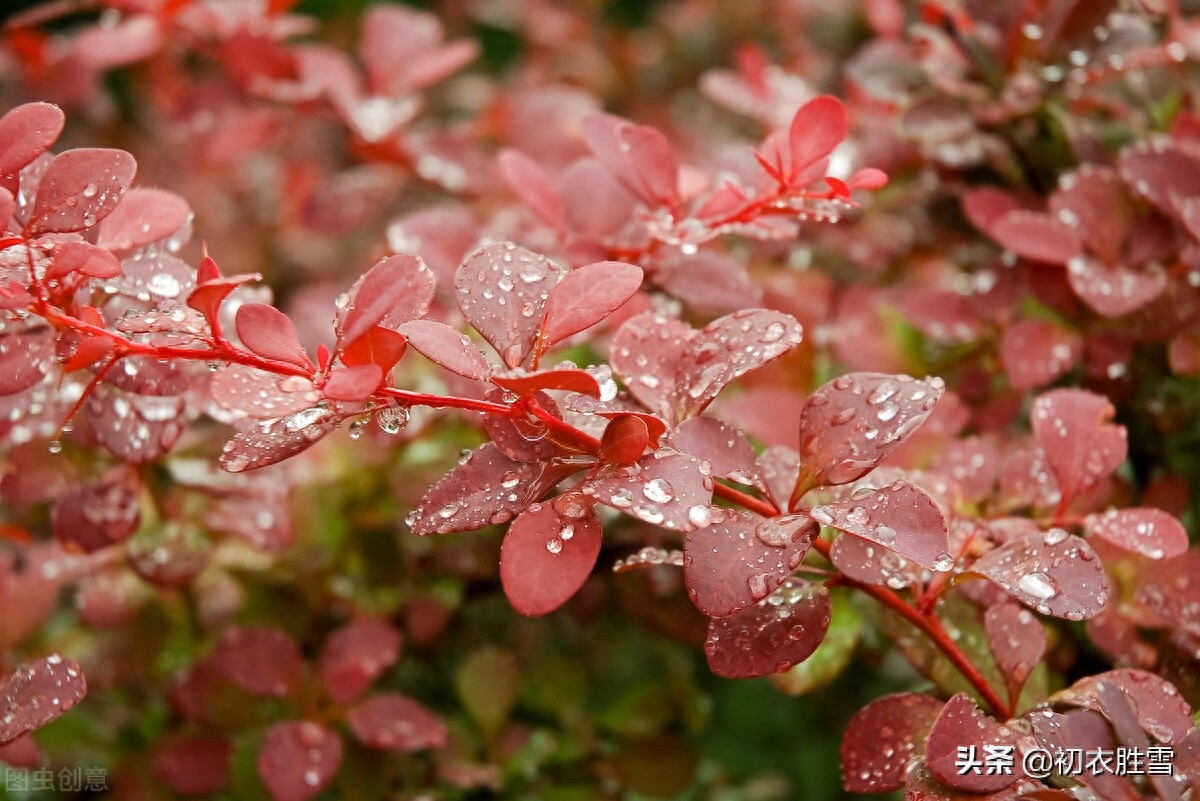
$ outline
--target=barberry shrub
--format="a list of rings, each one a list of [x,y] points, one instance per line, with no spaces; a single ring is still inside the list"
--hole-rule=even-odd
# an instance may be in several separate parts
[[[299,14],[289,2],[198,1],[36,5],[3,27],[0,135],[0,547],[0,757],[22,781],[79,765],[117,798],[459,798],[486,791],[516,797],[818,797],[835,793],[825,776],[786,765],[791,741],[821,757],[829,744],[808,741],[805,706],[773,728],[781,696],[806,696],[844,722],[838,779],[844,791],[933,799],[1186,799],[1200,786],[1200,735],[1193,721],[1200,642],[1193,434],[1200,419],[1200,127],[1191,92],[1198,25],[1178,3],[868,3],[773,9],[754,22],[723,1],[564,7],[537,2]],[[744,725],[728,713],[740,687],[769,688]],[[694,69],[698,41],[733,68]],[[739,757],[758,733],[776,747]]]

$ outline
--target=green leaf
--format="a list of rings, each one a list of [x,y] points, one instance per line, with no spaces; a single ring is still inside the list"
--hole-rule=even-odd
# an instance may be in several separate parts
[[[461,702],[488,738],[494,737],[504,725],[516,700],[520,685],[520,669],[515,655],[510,651],[493,646],[485,646],[470,653],[460,666],[455,676],[455,686]]]

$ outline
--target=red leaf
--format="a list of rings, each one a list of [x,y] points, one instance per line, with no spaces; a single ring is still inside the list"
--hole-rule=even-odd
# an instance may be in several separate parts
[[[430,360],[455,373],[476,380],[487,380],[493,371],[488,361],[467,335],[446,324],[431,320],[415,320],[402,324],[399,329],[413,348]]]
[[[222,792],[227,788],[229,780],[229,761],[232,749],[231,745],[225,738],[200,736],[169,736],[159,742],[154,751],[152,766],[154,773],[173,790],[182,795],[210,795]]]
[[[318,669],[320,678],[328,696],[337,703],[344,704],[359,696],[378,677],[398,661],[403,643],[400,631],[390,623],[376,619],[360,618],[347,623],[327,636],[323,645]]]
[[[334,323],[338,339],[333,351],[341,351],[344,345],[356,341],[377,325],[397,329],[401,324],[423,317],[427,312],[435,290],[435,278],[420,257],[409,255],[395,255],[380,260],[368,272],[358,279],[345,296],[345,301],[339,300]]]
[[[375,326],[361,337],[346,346],[339,355],[345,366],[354,367],[364,365],[375,365],[385,373],[391,370],[405,353],[408,342],[402,334],[392,329],[379,326]]]
[[[23,391],[41,382],[55,364],[55,337],[51,330],[43,328],[27,332],[9,334],[0,336],[0,396],[12,395]]]
[[[206,274],[205,263],[216,264],[207,258],[201,265],[197,278],[198,284],[187,298],[187,305],[203,314],[214,332],[220,330],[219,321],[219,309],[226,297],[242,284],[247,282],[261,280],[261,276],[257,274],[247,274],[224,277],[218,276],[210,280],[205,280]]]
[[[843,737],[841,749],[843,787],[849,792],[862,794],[891,792],[904,786],[909,759],[923,753],[926,735],[944,705],[942,701],[929,696],[912,693],[899,693],[877,699],[858,711],[848,724]]]
[[[671,143],[662,133],[652,127],[637,125],[614,115],[598,113],[589,115],[583,119],[583,134],[588,146],[596,156],[615,176],[623,186],[650,207],[675,205],[678,201],[678,165]]]
[[[1138,195],[1142,196],[1169,218],[1177,215],[1176,199],[1195,196],[1195,186],[1200,185],[1200,160],[1168,139],[1140,140],[1123,150],[1118,158],[1118,169],[1123,180]]]
[[[666,528],[688,531],[708,523],[713,487],[712,477],[704,473],[699,458],[666,449],[661,449],[613,475],[593,475],[579,486],[586,495],[646,522]]]
[[[689,595],[698,609],[707,615],[718,618],[732,615],[761,601],[787,581],[803,560],[820,529],[805,515],[789,515],[773,518],[765,518],[747,511],[730,512],[707,510],[713,519],[710,525],[688,533],[684,541],[684,576]]]
[[[519,371],[516,375],[503,374],[493,375],[490,381],[523,397],[544,389],[560,390],[584,394],[596,398],[600,397],[600,387],[596,378],[586,371],[577,369],[552,369],[526,373]]]
[[[982,556],[968,570],[989,578],[1018,600],[1043,614],[1075,620],[1087,619],[1100,612],[1108,602],[1107,583],[1103,567],[1094,551],[1086,541],[1061,529],[1051,529],[1045,532],[1034,532],[1013,539]]]
[[[95,148],[66,150],[51,161],[41,179],[26,232],[30,236],[47,233],[80,231],[95,225],[115,208],[135,174],[136,164],[132,156],[123,150]]]
[[[234,364],[220,369],[210,377],[208,390],[213,400],[222,407],[239,415],[263,419],[272,419],[305,411],[318,403],[321,397],[310,380],[295,376],[282,378],[278,375],[254,368]]]
[[[526,205],[545,223],[560,231],[564,226],[565,216],[562,197],[540,165],[535,161],[519,151],[512,149],[505,149],[499,154],[498,163],[502,177],[508,185]]]
[[[377,364],[366,364],[333,370],[322,389],[324,396],[334,401],[355,402],[366,400],[379,388],[383,381],[384,373]]]
[[[881,547],[873,541],[851,535],[836,537],[830,548],[830,560],[839,571],[848,578],[866,585],[885,586],[895,589],[920,586],[924,570],[921,566],[889,549]]]
[[[518,612],[531,616],[545,615],[559,608],[581,588],[595,565],[601,546],[601,524],[593,509],[585,503],[571,502],[569,497],[566,501],[551,503],[536,503],[530,506],[514,520],[504,539],[500,555],[500,577],[506,596]],[[569,516],[558,510],[560,506],[573,513]]]
[[[48,103],[38,102],[24,104],[10,110],[0,118],[0,178],[16,174],[49,148],[57,138],[63,128],[65,117],[61,109]]]
[[[259,303],[247,303],[238,307],[235,319],[237,334],[247,348],[262,357],[292,364],[307,370],[315,369],[300,343],[294,325],[287,315],[271,306]]]
[[[343,744],[339,735],[317,722],[306,720],[290,720],[272,725],[266,734],[258,756],[258,771],[275,801],[308,801],[332,783],[341,765],[343,754]]]
[[[683,421],[671,434],[671,443],[676,449],[710,463],[712,475],[749,485],[758,483],[757,476],[758,471],[755,452],[744,434],[736,428],[713,418],[697,417]]]
[[[672,401],[675,387],[674,377],[688,351],[690,342],[698,332],[680,320],[647,312],[628,319],[618,330],[613,338],[610,350],[610,362],[614,371],[621,377],[631,393],[643,404],[658,415],[673,420]]]
[[[1168,286],[1168,273],[1159,264],[1151,263],[1136,269],[1119,263],[1111,267],[1091,257],[1079,257],[1071,260],[1067,266],[1067,276],[1071,286],[1080,299],[1096,312],[1106,317],[1120,317],[1143,308],[1161,296]]]
[[[866,474],[895,451],[926,419],[944,393],[944,382],[937,377],[919,381],[908,376],[876,373],[854,373],[841,376],[815,391],[807,401],[801,414],[800,429],[802,468],[800,489],[850,483]]]
[[[1083,525],[1089,535],[1102,538],[1125,550],[1155,559],[1172,558],[1183,554],[1188,549],[1189,541],[1187,532],[1176,517],[1160,509],[1148,508],[1128,508],[1124,509],[1112,509],[1102,514],[1087,515]]]
[[[704,648],[709,666],[714,674],[727,678],[752,678],[785,671],[807,659],[822,642],[829,625],[831,610],[828,590],[823,586],[792,579],[760,602],[734,615],[711,620]]]
[[[791,153],[790,169],[787,177],[789,184],[803,176],[806,170],[829,155],[838,144],[846,137],[848,129],[845,107],[837,98],[827,95],[823,95],[810,100],[797,110],[790,124],[788,141]]]
[[[8,743],[25,733],[40,728],[75,706],[87,694],[87,685],[79,665],[73,661],[54,654],[34,662],[21,664],[0,682],[0,744]]]
[[[223,632],[208,658],[208,662],[230,681],[250,693],[281,698],[290,695],[298,687],[301,676],[302,658],[298,644],[291,636],[276,628],[254,627],[247,628],[231,627]]]
[[[1127,668],[1121,668],[1086,677],[1056,696],[1056,700],[1099,711],[1111,719],[1113,712],[1106,708],[1109,699],[1105,697],[1107,691],[1116,688],[1130,700],[1140,727],[1160,743],[1179,744],[1194,728],[1191,707],[1174,684],[1163,678],[1147,671]]]
[[[114,278],[122,273],[121,263],[112,253],[102,247],[83,242],[66,242],[56,248],[53,261],[46,274],[46,278],[61,278],[74,272],[96,278]]]
[[[390,750],[404,753],[432,748],[443,748],[447,740],[446,726],[434,714],[417,702],[403,695],[395,693],[384,693],[373,696],[348,711],[346,717],[347,722],[359,741],[370,748]]]
[[[1133,205],[1120,180],[1113,169],[1092,164],[1085,164],[1059,178],[1059,186],[1049,199],[1049,210],[1052,215],[1077,229],[1080,237],[1086,245],[1103,263],[1114,264],[1120,259],[1129,234],[1134,215]]]
[[[51,512],[51,527],[56,539],[66,547],[90,553],[127,539],[135,532],[140,522],[140,508],[139,497],[142,487],[137,471],[123,464],[108,471],[94,484],[73,489],[59,497]]]
[[[1045,652],[1047,641],[1046,632],[1041,622],[1028,610],[1016,604],[1006,602],[990,606],[983,617],[989,648],[1006,680],[1010,699],[1014,701],[1018,698],[1024,683]]]
[[[728,255],[709,251],[703,251],[690,255],[669,253],[656,260],[654,281],[657,286],[683,302],[693,311],[703,314],[721,314],[762,305],[763,295],[762,289],[750,276],[743,261]]]
[[[347,415],[320,407],[314,407],[290,414],[286,417],[257,423],[238,433],[224,446],[219,460],[226,471],[235,473],[271,465],[302,452],[338,427]]]
[[[817,522],[874,542],[898,553],[929,569],[942,571],[950,569],[949,544],[945,518],[931,496],[923,490],[906,481],[898,480],[889,486],[849,500],[813,507],[810,514]]]
[[[1042,394],[1034,403],[1031,412],[1031,423],[1035,437],[1058,482],[1063,506],[1107,477],[1124,462],[1127,452],[1127,439],[1125,427],[1109,423],[1116,411],[1105,397],[1085,390],[1073,389],[1058,389]]]
[[[564,270],[546,258],[508,242],[485,245],[467,256],[455,275],[456,294],[459,307],[468,320],[498,352],[508,367],[513,368],[520,366],[531,349],[543,316],[543,308],[549,293],[562,279]]]
[[[991,225],[988,232],[1001,246],[1026,259],[1057,265],[1065,265],[1072,259],[1083,254],[1082,244],[1072,228],[1064,223],[1043,213],[1019,210],[1008,213]]]
[[[637,461],[644,453],[649,443],[649,436],[645,421],[637,416],[624,413],[613,418],[606,427],[602,437],[599,455],[602,460],[617,464],[629,464]]]
[[[526,416],[513,417],[497,414],[489,414],[484,417],[485,429],[497,447],[508,457],[520,462],[540,462],[565,453],[564,449],[548,436],[549,428],[543,420]],[[542,408],[553,416],[561,418],[557,403],[547,393],[538,391],[533,395]],[[503,403],[503,393],[499,388],[492,387],[484,397],[489,401]]]
[[[119,251],[129,251],[164,240],[179,232],[187,226],[192,216],[188,203],[181,197],[165,190],[138,187],[129,190],[100,226],[97,245],[108,250]]]
[[[1024,319],[1016,322],[1005,330],[1001,346],[1001,358],[1011,386],[1020,391],[1041,387],[1062,376],[1077,364],[1083,352],[1082,339],[1078,334],[1051,321],[1039,319]]]
[[[631,416],[636,417],[646,425],[649,444],[656,447],[666,430],[666,424],[662,419],[656,416],[642,412],[626,411],[606,411],[598,409],[595,413],[596,416],[614,420],[620,417]]]
[[[607,261],[582,266],[566,274],[550,292],[545,305],[545,317],[541,334],[541,347],[545,349],[602,321],[631,298],[642,284],[643,272],[639,267],[621,262]]]
[[[982,755],[984,745],[994,745],[1006,748],[1012,753],[1016,753],[1017,733],[985,715],[965,693],[958,693],[947,702],[932,725],[926,745],[926,762],[931,772],[941,781],[951,787],[977,793],[997,791],[1011,785],[1024,774],[1017,759],[1013,772],[987,771],[981,762],[978,767],[962,771],[958,748],[965,745],[978,745],[977,754]]]
[[[985,232],[990,232],[994,224],[1011,212],[1019,210],[1030,211],[1029,206],[1021,199],[1011,193],[988,186],[971,189],[962,196],[963,211],[968,220],[977,228]]]

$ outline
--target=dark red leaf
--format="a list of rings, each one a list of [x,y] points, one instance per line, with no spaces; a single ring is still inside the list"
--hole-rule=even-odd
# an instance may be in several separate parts
[[[1165,215],[1172,217],[1176,215],[1177,199],[1195,196],[1195,188],[1200,182],[1200,160],[1174,143],[1163,139],[1147,140],[1143,139],[1124,149],[1118,157],[1118,169],[1122,178],[1134,193],[1146,199]]]
[[[326,637],[322,649],[318,670],[326,694],[336,703],[347,703],[360,695],[377,678],[399,659],[403,641],[400,631],[392,624],[379,619],[359,618],[345,624]]]
[[[191,220],[191,211],[187,201],[174,193],[159,189],[138,187],[129,190],[100,226],[97,245],[111,251],[131,251],[166,239],[180,232]]]
[[[862,477],[890,455],[924,422],[944,393],[944,381],[935,377],[920,381],[907,376],[876,373],[854,373],[841,376],[815,391],[807,401],[802,412],[800,426],[803,487],[846,484]]]
[[[666,423],[660,418],[654,415],[643,412],[629,411],[611,411],[597,410],[594,415],[612,420],[620,417],[631,416],[636,417],[645,424],[650,445],[657,446],[660,439],[666,431]]]
[[[178,794],[196,796],[220,793],[227,788],[229,780],[229,761],[232,749],[231,745],[225,738],[206,736],[179,736],[162,739],[155,748],[152,763],[153,772]]]
[[[867,585],[884,586],[894,589],[901,589],[920,585],[924,570],[920,565],[873,541],[850,535],[836,537],[830,549],[830,560],[842,574],[851,579]]]
[[[1042,387],[1065,374],[1077,364],[1083,352],[1083,342],[1078,334],[1056,323],[1041,319],[1024,319],[1016,322],[1005,330],[1001,346],[1001,358],[1011,387],[1020,391]]]
[[[1155,559],[1172,558],[1187,552],[1189,541],[1187,531],[1176,517],[1163,510],[1151,508],[1128,508],[1124,509],[1111,509],[1105,513],[1088,515],[1084,521],[1084,526],[1089,535],[1102,538],[1126,550]]]
[[[368,747],[405,753],[432,748],[442,748],[446,745],[447,733],[445,724],[421,704],[403,695],[395,693],[384,693],[375,695],[349,710],[346,716],[347,722],[359,741]]]
[[[1088,710],[1075,710],[1064,714],[1053,711],[1048,707],[1028,716],[1038,745],[1052,753],[1069,753],[1076,749],[1078,753],[1113,752],[1116,744],[1109,723],[1098,713]],[[1127,779],[1106,771],[1072,770],[1072,778],[1093,791],[1096,797],[1132,801],[1141,797],[1133,788]]]
[[[1056,700],[1100,711],[1111,719],[1115,715],[1107,708],[1108,702],[1104,692],[1115,687],[1128,697],[1141,728],[1159,742],[1165,744],[1180,743],[1194,727],[1191,707],[1174,684],[1159,676],[1144,670],[1121,668],[1086,677],[1068,689],[1056,695]]]
[[[947,702],[931,727],[926,746],[926,763],[933,774],[941,781],[951,787],[978,793],[995,791],[1010,786],[1023,775],[1019,759],[1014,761],[1014,769],[1010,772],[986,770],[982,763],[983,746],[993,745],[1006,748],[1016,755],[1017,733],[985,715],[966,693],[958,693]],[[963,771],[958,747],[976,745],[979,765]]]
[[[643,273],[639,267],[621,262],[607,261],[582,266],[567,273],[557,285],[551,289],[545,304],[545,319],[542,327],[540,348],[545,349],[604,320],[633,296],[641,285]]]
[[[225,277],[217,277],[205,282],[204,278],[203,262],[197,276],[198,285],[187,297],[187,305],[203,314],[214,331],[219,330],[219,309],[225,298],[243,283],[260,280],[261,276],[257,274],[248,274]]]
[[[1106,478],[1124,462],[1127,451],[1127,439],[1124,427],[1110,423],[1115,414],[1114,408],[1105,397],[1085,390],[1073,389],[1058,389],[1043,394],[1034,403],[1031,412],[1031,423],[1035,437],[1056,477],[1065,504]]]
[[[970,571],[989,578],[1018,600],[1043,614],[1075,620],[1081,620],[1094,616],[1108,603],[1107,582],[1102,564],[1086,541],[1061,529],[1055,528],[1045,532],[1033,532],[1011,540],[984,555],[970,567]]]
[[[407,339],[398,331],[380,326],[375,326],[367,331],[363,336],[345,346],[339,354],[342,363],[350,367],[365,365],[375,365],[385,373],[391,370],[403,355],[407,347]]]
[[[55,339],[53,331],[47,328],[0,336],[0,396],[11,395],[25,390],[41,382],[55,364]]]
[[[333,783],[342,762],[343,748],[341,736],[317,722],[306,720],[290,720],[272,725],[266,734],[258,756],[258,772],[275,801],[308,801]]]
[[[946,520],[933,498],[925,491],[906,481],[898,480],[888,486],[870,493],[857,493],[849,500],[812,507],[810,514],[817,522],[882,545],[932,570],[949,570],[951,566]]]
[[[683,421],[671,435],[671,444],[682,452],[690,454],[710,463],[712,475],[749,485],[755,484],[758,471],[755,452],[744,434],[736,428],[713,418],[699,417]]]
[[[484,417],[485,429],[497,447],[508,457],[520,462],[536,462],[546,460],[564,453],[564,449],[548,436],[550,427],[539,418],[527,416],[511,417],[498,414],[489,414]],[[541,408],[555,417],[561,417],[557,403],[547,393],[538,391],[534,396]],[[503,403],[503,391],[493,386],[484,397],[493,402]]]
[[[271,465],[304,451],[337,428],[347,415],[318,406],[290,414],[282,418],[258,422],[239,432],[223,447],[219,462],[225,470],[235,473]]]
[[[1026,680],[1045,652],[1047,641],[1046,633],[1042,624],[1028,609],[1012,603],[1001,603],[989,607],[985,613],[984,622],[989,648],[1007,682],[1010,699],[1016,700]]]
[[[520,371],[516,374],[499,373],[491,377],[492,383],[516,393],[521,396],[527,396],[544,389],[560,390],[584,394],[596,398],[600,397],[600,386],[595,377],[586,371],[577,369],[552,369],[526,373]]]
[[[142,487],[137,471],[128,466],[122,465],[108,471],[94,484],[75,488],[59,497],[51,512],[51,526],[56,539],[65,546],[90,553],[127,539],[135,532],[141,520],[139,497]]]
[[[1039,212],[1017,210],[1008,213],[991,225],[988,232],[1001,246],[1026,259],[1057,265],[1065,265],[1072,259],[1082,255],[1083,251],[1082,245],[1072,228],[1061,221]]]
[[[75,706],[87,694],[87,685],[79,665],[73,661],[54,653],[40,660],[19,665],[0,683],[0,744],[9,743],[25,733],[44,726]]]
[[[637,461],[644,454],[649,442],[649,436],[645,420],[635,415],[625,414],[614,417],[606,427],[601,442],[599,457],[605,461],[617,464],[629,464]]]
[[[696,331],[680,320],[647,312],[628,319],[614,335],[610,350],[610,363],[634,397],[659,416],[674,420],[672,400],[675,393],[674,378],[688,352],[691,340],[697,335]]]
[[[858,711],[850,721],[843,736],[841,750],[843,787],[851,793],[877,793],[890,792],[904,786],[909,759],[923,753],[926,735],[944,706],[943,702],[930,696],[911,693],[899,693],[877,699]]]
[[[622,185],[649,207],[670,206],[678,202],[678,165],[671,143],[662,133],[652,127],[637,125],[610,114],[589,114],[583,121],[583,134],[588,146],[596,156],[615,176]]]
[[[518,612],[531,616],[540,616],[556,610],[576,593],[589,576],[597,560],[601,545],[601,525],[591,506],[578,499],[574,503],[569,496],[561,502],[532,504],[514,520],[504,539],[500,555],[500,577],[505,594]],[[573,514],[565,514],[559,507]]]
[[[848,127],[845,108],[841,101],[829,95],[823,95],[810,100],[797,110],[790,124],[788,138],[791,155],[789,183],[800,177],[813,165],[828,156],[847,135]]]
[[[487,380],[494,370],[484,356],[467,335],[443,323],[431,320],[415,320],[400,325],[400,330],[413,348],[430,360],[455,373],[475,380]]]
[[[349,402],[358,402],[368,399],[382,384],[384,376],[383,370],[376,364],[365,364],[333,370],[322,390],[325,397],[331,400]]]
[[[556,229],[563,229],[565,221],[565,215],[562,197],[541,166],[522,152],[512,149],[505,149],[500,154],[497,160],[502,177],[509,186],[525,204],[545,223]]]
[[[230,627],[223,632],[208,658],[209,663],[231,682],[251,693],[285,698],[296,689],[301,677],[302,659],[298,644],[290,635],[277,628],[253,627],[248,628]]]
[[[823,641],[830,622],[831,609],[828,591],[824,586],[792,579],[757,604],[731,616],[711,620],[704,648],[709,666],[714,674],[727,678],[749,678],[783,672],[807,659]]]
[[[455,275],[456,295],[459,307],[468,320],[498,352],[507,366],[513,368],[520,366],[531,349],[543,316],[543,309],[550,292],[562,279],[565,271],[545,257],[519,247],[510,242],[485,245],[467,256]]]
[[[705,525],[710,519],[713,482],[711,475],[706,474],[700,460],[695,457],[664,448],[611,475],[593,475],[579,486],[582,491],[599,502],[654,525],[686,531]]]
[[[705,510],[712,522],[706,527],[689,532],[684,541],[684,578],[692,601],[704,614],[718,618],[732,615],[761,601],[783,584],[801,564],[819,530],[807,515],[788,515],[767,519],[747,511],[730,512],[713,508]]]
[[[123,150],[96,148],[66,150],[51,161],[41,179],[26,232],[29,236],[47,233],[80,231],[95,225],[115,208],[135,174],[136,164],[132,156]]]
[[[1120,259],[1133,221],[1134,209],[1129,197],[1115,172],[1111,168],[1090,164],[1085,164],[1059,178],[1059,186],[1049,199],[1049,212],[1061,221],[1076,229],[1083,242],[1103,263],[1114,264]]]
[[[96,278],[114,278],[122,273],[121,262],[110,252],[102,247],[83,242],[67,242],[58,246],[54,252],[54,260],[46,274],[47,278],[61,278],[74,272]]]
[[[63,127],[66,115],[56,106],[48,103],[38,102],[20,105],[10,110],[0,118],[0,177],[14,175],[48,149],[55,142]]]
[[[988,186],[984,186],[967,191],[962,198],[963,211],[969,221],[981,231],[990,232],[993,225],[1013,211],[1021,210],[1030,211],[1029,207],[1022,199],[1011,193]]]
[[[1120,317],[1147,306],[1163,294],[1168,284],[1168,273],[1154,262],[1138,268],[1117,264],[1111,267],[1092,257],[1076,257],[1067,264],[1067,277],[1076,294],[1093,310],[1106,317]]]
[[[401,324],[423,317],[427,312],[435,290],[435,280],[433,274],[419,257],[402,254],[387,257],[376,263],[368,272],[358,279],[343,298],[339,298],[334,322],[338,340],[333,351],[338,352],[347,344],[354,342],[378,325],[397,330]]]
[[[237,334],[249,350],[265,358],[281,361],[309,370],[315,369],[300,343],[294,325],[288,316],[270,305],[258,303],[245,303],[238,307],[235,319]]]

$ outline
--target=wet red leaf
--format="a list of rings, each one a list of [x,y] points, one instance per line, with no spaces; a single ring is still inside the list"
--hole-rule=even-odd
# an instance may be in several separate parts
[[[966,693],[959,693],[947,702],[932,725],[926,745],[926,763],[930,771],[941,781],[951,787],[978,793],[995,791],[1010,786],[1023,775],[1019,760],[1014,760],[1015,764],[1011,772],[987,771],[982,763],[983,747],[989,745],[1007,748],[1016,753],[1017,733],[984,714]],[[977,745],[977,760],[982,764],[962,771],[958,748],[971,745]]]
[[[291,413],[286,417],[258,422],[239,432],[223,447],[220,459],[221,466],[226,470],[234,473],[260,468],[276,463],[306,450],[338,427],[347,415],[318,406]]]
[[[171,192],[154,188],[135,187],[127,191],[119,203],[101,223],[96,243],[100,248],[119,252],[130,251],[165,240],[181,231],[190,222],[191,210],[186,200]]]
[[[134,176],[136,164],[132,156],[121,150],[98,148],[84,148],[62,152],[49,163],[39,183],[34,206],[25,230],[27,235],[77,231],[93,227],[116,207]]]
[[[75,706],[87,694],[87,685],[80,666],[74,661],[53,654],[39,660],[18,665],[10,674],[0,680],[0,744],[9,743],[21,735],[45,725]]]
[[[359,696],[377,678],[398,661],[403,643],[401,632],[393,625],[380,619],[360,618],[346,623],[328,635],[323,643],[318,672],[326,693],[337,703],[346,703]]]
[[[701,459],[664,448],[612,474],[592,475],[579,486],[582,491],[599,502],[649,523],[667,528],[688,531],[707,524],[713,488],[712,478],[704,472]]]
[[[292,720],[273,724],[267,732],[258,755],[258,772],[275,801],[308,801],[332,783],[341,765],[343,753],[343,745],[340,735],[318,723],[308,720]]]
[[[843,788],[852,793],[877,793],[890,792],[904,786],[909,759],[923,753],[926,736],[945,703],[931,696],[912,693],[901,693],[886,696],[871,702],[856,713],[847,726],[841,748]]]
[[[1189,541],[1187,531],[1176,517],[1160,509],[1148,508],[1128,508],[1124,509],[1112,509],[1104,513],[1088,515],[1084,521],[1084,528],[1090,535],[1102,538],[1126,550],[1155,559],[1172,558],[1187,552]]]
[[[589,576],[599,555],[601,544],[601,524],[591,506],[578,496],[566,495],[552,503],[533,503],[514,520],[504,539],[500,555],[500,577],[505,594],[517,611],[530,616],[544,615],[560,607],[576,593]]]
[[[334,351],[340,351],[344,345],[354,342],[377,325],[395,329],[402,324],[423,317],[427,312],[436,287],[433,274],[419,257],[404,254],[391,256],[380,260],[365,274],[357,280],[345,296],[345,302],[339,301],[334,321],[338,339]]]
[[[928,493],[907,481],[897,480],[888,486],[868,493],[864,491],[847,500],[813,507],[809,513],[815,521],[881,545],[931,570],[949,570],[951,566],[946,520],[936,503]]]
[[[262,627],[230,627],[222,633],[207,660],[225,678],[250,693],[267,696],[286,697],[297,689],[301,676],[302,660],[298,644],[291,636],[279,629]]]
[[[235,318],[237,334],[247,349],[260,356],[294,365],[306,370],[315,369],[300,343],[293,323],[287,315],[270,305],[257,303],[246,303],[238,307]]]
[[[49,103],[38,102],[24,104],[11,109],[0,118],[0,178],[14,175],[48,149],[56,140],[64,125],[65,117],[61,109]]]
[[[541,334],[541,348],[547,348],[602,321],[633,296],[641,285],[643,274],[639,267],[621,262],[607,261],[581,266],[566,274],[558,284],[551,289],[546,302]]]
[[[432,748],[442,748],[446,745],[447,733],[445,724],[426,708],[412,699],[397,693],[383,693],[373,696],[347,711],[346,720],[358,740],[368,747],[405,753]]]
[[[232,749],[231,745],[225,738],[208,736],[178,736],[165,738],[156,746],[152,760],[152,769],[172,790],[183,795],[209,795],[221,792],[227,788],[229,779],[229,761]]]
[[[1125,460],[1127,449],[1126,432],[1123,426],[1110,423],[1116,412],[1106,397],[1084,390],[1073,389],[1058,389],[1043,394],[1034,402],[1031,414],[1033,432],[1058,482],[1064,505],[1108,476]]]
[[[727,678],[752,678],[785,671],[807,659],[823,641],[830,622],[831,609],[828,592],[824,586],[792,579],[756,604],[730,616],[711,620],[704,648],[710,668],[714,674]]]
[[[383,383],[384,371],[377,364],[363,364],[356,366],[333,370],[322,389],[323,396],[331,400],[349,402],[357,402],[367,400]]]
[[[1016,322],[1005,329],[1001,346],[1001,357],[1010,385],[1013,389],[1022,391],[1045,386],[1066,373],[1078,363],[1083,351],[1083,341],[1077,333],[1051,321],[1039,319],[1025,319]]]
[[[614,417],[605,428],[601,441],[599,455],[604,461],[620,464],[629,464],[637,461],[644,454],[649,442],[649,434],[645,420],[635,415],[625,414]]]
[[[392,329],[380,326],[375,326],[362,336],[345,346],[339,354],[341,361],[350,368],[365,365],[375,365],[385,373],[389,372],[401,358],[406,350],[408,342],[402,334]]]
[[[432,320],[413,320],[401,325],[399,329],[412,347],[427,358],[450,371],[471,379],[486,380],[491,376],[493,369],[483,354],[473,343],[469,337],[451,326]]]
[[[1045,532],[1034,532],[1014,538],[984,555],[970,567],[970,571],[989,578],[1018,600],[1043,614],[1075,620],[1081,620],[1094,616],[1108,603],[1107,582],[1102,564],[1086,541],[1061,529],[1055,528]]]
[[[1040,660],[1046,648],[1047,638],[1043,625],[1028,609],[1012,603],[1000,603],[987,608],[984,618],[985,629],[990,649],[1007,682],[1010,699],[1015,701],[1032,670]]]

